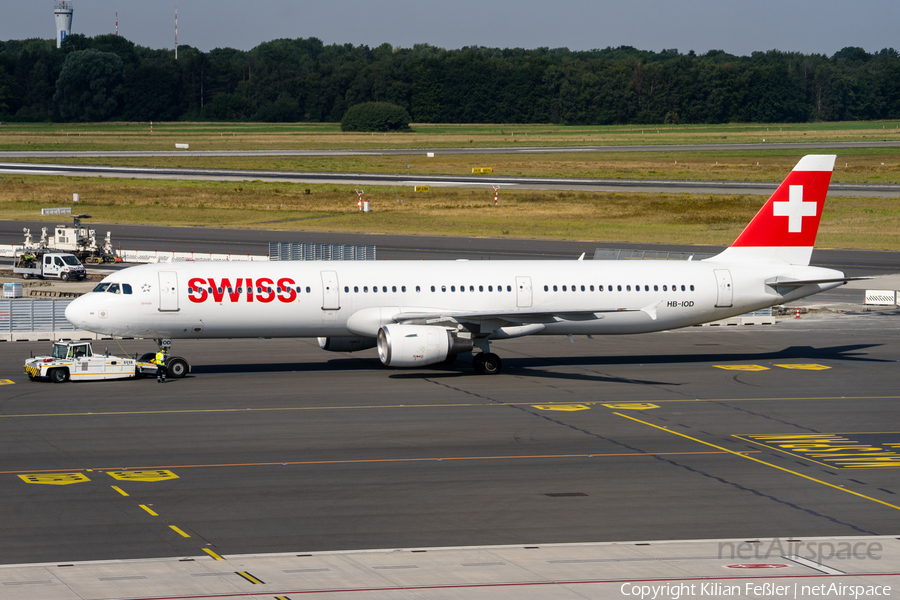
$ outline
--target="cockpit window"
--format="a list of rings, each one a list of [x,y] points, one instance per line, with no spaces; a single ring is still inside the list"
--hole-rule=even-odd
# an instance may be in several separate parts
[[[73,266],[77,266],[81,264],[76,257],[69,255],[71,256],[63,256],[62,259],[67,265]]]
[[[120,283],[100,283],[91,291],[96,292],[102,292],[120,294],[133,294],[133,289],[131,285],[126,283],[118,284]]]

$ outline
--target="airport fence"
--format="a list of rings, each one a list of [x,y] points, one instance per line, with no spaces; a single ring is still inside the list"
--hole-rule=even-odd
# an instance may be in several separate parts
[[[677,252],[646,250],[620,249],[597,248],[592,259],[596,260],[701,260],[715,256],[715,254],[708,253],[686,252]]]
[[[317,261],[376,260],[376,247],[372,245],[351,245],[295,242],[270,242],[269,247],[269,261]]]

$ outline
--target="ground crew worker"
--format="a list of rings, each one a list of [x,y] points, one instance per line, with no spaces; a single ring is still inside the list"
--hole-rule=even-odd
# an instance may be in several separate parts
[[[157,380],[161,383],[165,383],[167,371],[166,364],[166,349],[160,349],[156,354],[153,362],[157,363]]]

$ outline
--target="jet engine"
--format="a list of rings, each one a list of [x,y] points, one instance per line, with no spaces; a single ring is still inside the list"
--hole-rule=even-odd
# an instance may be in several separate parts
[[[442,362],[450,356],[473,350],[472,339],[460,338],[455,330],[449,330],[439,326],[390,324],[381,327],[378,332],[377,343],[379,357],[384,365],[396,367],[411,367],[428,365]]]
[[[323,350],[335,352],[351,352],[373,348],[376,346],[376,339],[372,337],[351,337],[319,337],[318,340],[319,345]]]

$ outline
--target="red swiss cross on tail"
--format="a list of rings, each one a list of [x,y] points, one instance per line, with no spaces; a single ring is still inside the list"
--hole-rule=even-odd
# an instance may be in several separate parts
[[[714,260],[755,261],[774,261],[808,265],[818,228],[836,157],[832,155],[806,155],[800,161],[730,247]]]

